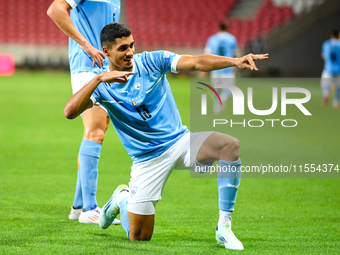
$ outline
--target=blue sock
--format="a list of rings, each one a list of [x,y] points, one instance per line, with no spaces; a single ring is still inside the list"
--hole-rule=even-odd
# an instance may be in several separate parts
[[[75,209],[79,209],[83,208],[83,204],[82,193],[81,181],[80,170],[78,170],[77,173],[77,179],[76,190],[73,204],[73,208]]]
[[[98,165],[100,153],[102,145],[96,142],[91,141],[87,140],[83,140],[80,147],[79,154],[79,159],[81,175],[81,181],[83,200],[83,207],[86,211],[93,210],[97,205],[96,196],[98,176]]]
[[[235,205],[238,188],[240,184],[241,174],[241,160],[239,159],[232,162],[221,160],[219,162],[220,169],[218,173],[218,184],[219,206],[219,210],[224,211],[230,211],[230,212],[234,211],[234,207]]]
[[[121,200],[119,204],[120,208],[120,219],[122,227],[123,227],[127,234],[127,237],[129,237],[129,222],[127,208],[127,197]]]
[[[337,103],[339,101],[340,93],[340,87],[336,87],[334,98],[334,99]]]

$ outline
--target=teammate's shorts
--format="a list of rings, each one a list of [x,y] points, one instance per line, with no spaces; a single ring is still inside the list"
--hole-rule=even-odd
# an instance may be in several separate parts
[[[212,86],[215,88],[218,93],[220,97],[222,102],[225,102],[229,97],[230,99],[231,94],[230,90],[225,88],[228,84],[229,85],[235,86],[235,74],[233,71],[232,73],[224,74],[215,74],[213,73],[210,78]]]
[[[155,210],[154,210],[156,202],[161,199],[161,194],[168,179],[173,170],[178,170],[189,169],[194,170],[198,166],[203,166],[196,159],[199,150],[208,136],[209,136],[215,132],[201,132],[197,133],[188,133],[185,135],[171,147],[160,156],[147,161],[135,164],[131,167],[131,176],[129,184],[130,190],[128,200],[127,209],[128,211],[136,214],[149,215],[154,214]],[[145,202],[151,202],[146,205]]]
[[[90,72],[78,72],[76,73],[72,73],[71,76],[71,82],[73,94],[77,93],[81,88],[85,86],[85,84],[89,83],[97,74],[98,73]],[[102,104],[97,103],[95,104],[99,106],[106,112],[108,111],[101,105]]]
[[[323,71],[321,78],[321,89],[323,93],[323,94],[330,90],[333,85],[338,86],[336,87],[340,88],[340,75],[332,75],[330,74],[325,71]]]

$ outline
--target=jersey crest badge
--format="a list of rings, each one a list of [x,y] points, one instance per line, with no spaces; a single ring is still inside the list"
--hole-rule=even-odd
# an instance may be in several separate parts
[[[171,53],[172,52],[166,51],[164,51],[164,58],[169,58]]]
[[[134,84],[134,86],[136,90],[140,90],[141,86],[139,83],[135,83],[137,84]]]
[[[130,191],[131,197],[135,196],[135,195],[137,191],[137,186],[136,185],[132,185],[134,186],[130,187]]]

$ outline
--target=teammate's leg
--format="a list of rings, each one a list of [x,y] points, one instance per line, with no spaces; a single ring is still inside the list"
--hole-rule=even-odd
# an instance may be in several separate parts
[[[96,196],[98,173],[98,163],[102,145],[109,122],[106,111],[102,108],[96,105],[93,107],[85,111],[82,115],[84,130],[83,140],[80,147],[78,158],[78,179],[73,206],[71,210],[70,217],[71,219],[71,214],[74,210],[73,209],[81,207],[83,210],[90,211],[97,207]],[[80,90],[85,84],[96,76],[96,73],[90,72],[80,72],[71,74],[71,79],[73,94]],[[98,221],[94,222],[92,220],[88,221],[88,219],[93,219],[97,218],[97,211],[93,211],[95,215],[87,215],[82,213],[79,217],[79,221],[85,223],[98,223]]]
[[[81,178],[79,162],[79,157],[78,160],[78,164],[77,179],[76,188],[73,205],[72,204],[71,210],[69,215],[69,219],[72,220],[78,220],[81,213],[81,211],[83,207],[82,188],[81,185]]]
[[[338,75],[334,78],[335,88],[333,103],[332,104],[334,109],[338,109],[339,108],[339,104],[340,90],[340,75]]]
[[[96,105],[93,107],[85,111],[82,116],[84,128],[84,136],[80,147],[79,154],[80,171],[83,202],[83,210],[87,212],[96,209],[97,207],[96,195],[98,178],[98,164],[103,141],[105,136],[105,132],[107,129],[109,121],[106,111]],[[94,212],[95,215],[91,215],[94,213],[87,213],[88,215],[82,213],[79,218],[79,221],[83,223],[97,223],[97,213]]]
[[[211,82],[213,86],[216,90],[220,97],[222,104],[222,105],[218,102],[217,102],[213,104],[214,114],[218,115],[224,112],[226,108],[226,104],[228,99],[232,96],[232,94],[230,90],[226,88],[229,85],[235,85],[235,76],[234,72],[229,74],[225,74],[220,76],[218,74],[216,77],[216,75],[211,78]]]
[[[330,75],[324,71],[323,72],[321,78],[321,91],[323,98],[322,104],[324,108],[325,107],[327,106],[330,95],[330,89],[332,85],[332,80]]]

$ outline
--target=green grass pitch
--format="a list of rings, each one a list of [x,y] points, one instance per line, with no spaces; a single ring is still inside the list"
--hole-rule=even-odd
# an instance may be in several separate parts
[[[190,178],[189,171],[174,171],[166,186],[161,201],[157,204],[154,235],[150,242],[130,242],[121,226],[113,226],[105,231],[94,225],[87,225],[68,220],[68,213],[73,200],[77,170],[76,157],[82,136],[81,117],[69,122],[63,115],[63,108],[71,94],[70,77],[68,73],[17,72],[13,77],[0,77],[0,254],[242,254],[340,254],[340,179],[322,178],[242,178],[233,219],[233,231],[244,244],[244,251],[227,251],[215,242],[215,229],[218,218],[217,189],[216,178]],[[240,129],[231,130],[232,134],[240,140],[242,161],[248,164],[260,162],[259,157],[269,155],[273,164],[280,164],[283,157],[288,163],[291,156],[296,161],[301,156],[304,160],[323,159],[340,164],[339,157],[339,119],[340,111],[321,107],[321,96],[316,93],[316,99],[307,104],[312,113],[323,117],[323,123],[316,118],[309,119],[306,128],[297,128],[292,135],[303,138],[304,144],[292,144],[288,134],[279,128],[258,130],[256,135]],[[117,185],[128,182],[131,163],[112,126],[110,126],[103,146],[99,168],[97,199],[100,207],[106,202]],[[185,125],[190,125],[190,80],[186,78],[173,78],[169,80]],[[277,151],[270,146],[253,147],[270,141],[278,142]],[[311,90],[318,92],[318,84],[311,83]]]

